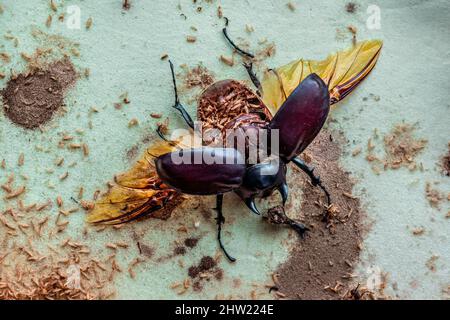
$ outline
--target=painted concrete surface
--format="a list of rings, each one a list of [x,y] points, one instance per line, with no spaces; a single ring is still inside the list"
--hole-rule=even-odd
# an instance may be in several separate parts
[[[358,28],[358,39],[380,38],[385,42],[382,55],[373,73],[347,100],[334,109],[332,126],[341,130],[350,142],[344,149],[343,165],[358,181],[355,194],[361,196],[371,226],[365,241],[359,272],[368,276],[377,272],[388,272],[389,278],[387,293],[400,298],[442,298],[450,279],[449,219],[445,218],[449,205],[444,201],[439,210],[430,207],[425,197],[425,182],[440,182],[436,187],[447,194],[450,190],[450,179],[440,174],[437,162],[446,151],[450,132],[449,76],[450,72],[450,7],[447,1],[358,1],[359,9],[354,15],[345,11],[345,1],[294,1],[297,10],[291,11],[284,1],[224,1],[220,3],[224,13],[231,20],[230,31],[236,37],[241,37],[257,48],[259,40],[265,38],[276,43],[277,55],[264,62],[269,66],[277,66],[301,57],[317,59],[351,44],[351,35],[346,28],[351,24]],[[63,12],[74,4],[80,9],[81,27],[73,29],[66,23],[53,22],[49,29],[44,25],[51,9],[46,1],[23,1],[3,0],[4,13],[0,15],[0,50],[10,52],[13,60],[7,67],[1,66],[0,71],[7,73],[11,67],[18,73],[25,67],[19,52],[32,52],[40,43],[30,35],[33,29],[60,35],[78,44],[80,56],[71,59],[78,68],[91,70],[89,79],[81,78],[66,99],[68,113],[54,118],[46,133],[25,130],[13,125],[2,113],[0,117],[0,155],[9,163],[15,163],[21,151],[25,156],[25,165],[13,171],[29,176],[27,202],[60,196],[69,201],[82,183],[87,194],[103,188],[106,181],[131,165],[125,153],[137,143],[143,151],[142,139],[153,132],[157,121],[149,116],[152,112],[170,115],[171,127],[183,126],[178,116],[169,108],[173,98],[168,64],[159,58],[166,52],[178,66],[203,64],[219,79],[231,78],[246,79],[245,69],[237,67],[231,68],[219,61],[219,55],[231,53],[221,34],[223,22],[217,18],[217,1],[200,3],[203,9],[200,14],[192,1],[133,1],[130,11],[122,11],[120,1],[55,1]],[[168,286],[175,281],[182,281],[187,274],[171,260],[143,266],[133,281],[124,273],[116,282],[119,298],[212,298],[217,294],[231,294],[247,299],[253,282],[269,282],[271,271],[287,258],[290,239],[285,230],[271,229],[241,206],[237,198],[227,195],[224,209],[231,223],[227,226],[226,245],[240,260],[235,264],[221,263],[227,274],[223,283],[211,283],[199,294],[180,296]],[[350,153],[357,146],[365,147],[375,128],[381,136],[402,121],[417,125],[417,136],[429,140],[425,150],[418,158],[426,170],[412,173],[404,169],[375,174],[363,156],[353,158]],[[144,240],[156,248],[156,255],[163,256],[168,253],[175,238],[174,231],[181,223],[191,226],[196,222],[201,223],[193,232],[201,238],[198,248],[183,258],[186,265],[196,263],[205,252],[214,255],[217,250],[214,223],[202,221],[202,212],[190,201],[176,211],[172,226],[163,221],[147,221],[116,231],[106,231],[98,234],[92,245],[118,238],[127,240],[132,232],[144,234]],[[90,146],[90,157],[84,161],[79,153],[59,150],[56,146],[62,132],[73,133],[78,129],[85,129],[78,138]],[[77,161],[66,180],[60,182],[58,178],[67,168],[48,174],[45,169],[62,153],[67,164]],[[72,216],[68,232],[75,239],[80,238],[85,225],[83,214]],[[371,4],[380,7],[381,24],[379,29],[368,29],[366,23],[370,15],[366,10]],[[113,105],[125,91],[132,102],[119,111]],[[7,30],[21,40],[17,49],[2,36]],[[439,255],[434,273],[425,265],[432,255]],[[131,261],[137,252],[130,250],[120,256],[121,261]],[[425,236],[413,237],[411,229],[424,226]],[[232,284],[237,277],[243,281],[238,294]],[[214,198],[203,200],[204,207],[214,208]],[[128,122],[134,118],[139,120],[139,126],[128,128]],[[248,34],[245,30],[245,24],[252,24],[256,32]],[[186,43],[186,35],[196,35],[196,43]],[[84,24],[90,16],[93,20],[92,27],[87,31]],[[188,111],[195,115],[195,103],[188,103]],[[101,111],[93,115],[89,110],[94,106]],[[183,95],[182,100],[189,101],[189,96]],[[0,79],[1,88],[7,82]]]

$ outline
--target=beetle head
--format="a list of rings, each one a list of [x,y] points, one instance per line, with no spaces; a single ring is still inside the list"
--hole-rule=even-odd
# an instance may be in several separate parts
[[[283,200],[283,205],[286,201],[288,196],[288,188],[286,182],[286,164],[278,158],[271,157],[262,162],[247,168],[241,187],[235,191],[244,201],[249,208],[255,213],[259,215],[260,213],[255,204],[255,198],[263,198],[271,195],[274,190],[278,188]]]

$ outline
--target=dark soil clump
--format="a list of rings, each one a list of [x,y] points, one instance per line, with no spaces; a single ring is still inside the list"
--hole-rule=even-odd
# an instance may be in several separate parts
[[[5,114],[12,122],[27,129],[33,129],[41,126],[45,124],[52,118],[54,113],[64,104],[64,97],[67,89],[75,83],[77,74],[70,60],[64,59],[51,64],[44,69],[38,69],[30,72],[22,73],[14,77],[9,80],[6,87],[0,92],[2,97]]]
[[[185,239],[184,243],[186,247],[190,248],[194,248],[197,244],[199,240],[198,238],[188,238],[186,239]]]
[[[186,252],[186,248],[181,246],[177,247],[174,250],[174,254],[177,255],[184,255]]]
[[[441,161],[442,173],[446,176],[450,176],[450,141],[448,144],[449,149],[446,155],[443,156]]]
[[[197,266],[193,266],[189,267],[188,271],[188,275],[192,278],[196,278],[200,273],[208,271],[212,269],[217,265],[216,261],[212,257],[208,256],[204,256],[200,261],[199,265]]]
[[[348,2],[350,3],[347,3],[345,8],[348,13],[355,13],[357,10],[358,6],[357,4],[353,2]]]

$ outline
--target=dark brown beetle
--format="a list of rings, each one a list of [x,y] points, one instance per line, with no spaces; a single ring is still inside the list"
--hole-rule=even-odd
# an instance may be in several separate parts
[[[144,156],[129,172],[117,177],[110,193],[98,201],[88,220],[95,223],[123,223],[151,214],[156,217],[166,218],[182,194],[203,195],[216,195],[216,204],[219,244],[229,260],[236,261],[225,250],[221,241],[221,229],[224,219],[222,212],[223,194],[234,191],[255,214],[260,214],[255,204],[255,198],[266,198],[276,190],[280,192],[284,206],[288,196],[288,187],[286,183],[287,164],[291,162],[306,173],[314,186],[318,186],[324,191],[329,207],[331,201],[329,193],[312,170],[298,157],[319,133],[327,118],[331,105],[349,94],[367,75],[375,65],[381,49],[381,41],[364,42],[355,48],[337,54],[319,62],[301,60],[269,72],[262,84],[253,72],[251,62],[244,65],[258,91],[253,91],[244,84],[235,80],[225,80],[214,83],[203,92],[199,100],[197,117],[203,125],[202,145],[183,147],[178,141],[168,140],[158,127],[158,132],[164,142],[149,148]],[[253,135],[259,136],[263,132],[270,133],[278,132],[278,149],[270,141],[263,145],[267,152],[263,157],[259,153],[252,163],[249,159],[249,149],[253,146],[249,137]],[[279,224],[287,224],[303,235],[307,229],[304,225],[286,217],[282,205],[280,210],[272,210],[270,219]],[[174,108],[179,111],[189,127],[194,129],[194,122],[179,100],[173,65],[170,61],[175,94]],[[251,60],[254,56],[237,47],[231,40],[225,27],[222,32],[238,53]],[[235,142],[241,136],[245,142],[243,148],[237,148]],[[234,134],[230,143],[227,133],[230,129]]]

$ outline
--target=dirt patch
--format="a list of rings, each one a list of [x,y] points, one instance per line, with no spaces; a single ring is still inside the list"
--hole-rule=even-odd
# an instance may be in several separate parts
[[[353,2],[350,2],[346,4],[345,8],[348,13],[352,13],[352,14],[356,12],[358,8],[358,5],[357,4]]]
[[[145,244],[138,242],[138,246],[140,254],[144,255],[145,257],[150,258],[154,255],[155,250],[151,247]]]
[[[303,157],[308,164],[316,168],[315,172],[319,175],[331,194],[333,205],[329,223],[325,224],[322,220],[324,208],[324,197],[320,189],[310,185],[309,181],[303,173],[297,173],[301,188],[298,192],[292,189],[292,197],[302,197],[301,213],[305,217],[301,220],[312,230],[306,234],[305,239],[299,239],[292,251],[288,260],[280,266],[276,272],[278,295],[291,299],[339,299],[349,291],[353,268],[358,260],[361,248],[362,228],[360,221],[362,213],[359,198],[352,196],[353,183],[348,173],[339,164],[341,149],[336,139],[342,139],[337,133],[332,135],[324,129],[307,150]]]
[[[8,82],[6,88],[1,91],[5,115],[14,123],[27,129],[33,129],[41,126],[45,124],[52,118],[54,114],[63,104],[64,97],[67,91],[76,82],[77,74],[70,60],[66,58],[62,60],[54,62],[45,67],[26,72],[13,77]]]
[[[185,239],[184,243],[186,247],[191,248],[195,248],[198,243],[199,239],[197,238],[188,238],[186,239]]]
[[[184,255],[186,252],[186,248],[181,246],[174,248],[174,255]]]
[[[194,265],[188,268],[188,276],[194,280],[193,285],[193,290],[198,292],[202,290],[205,281],[210,281],[211,279],[215,279],[219,281],[223,279],[223,270],[217,266],[217,260],[210,256],[205,256],[201,258],[201,259],[198,265]]]

